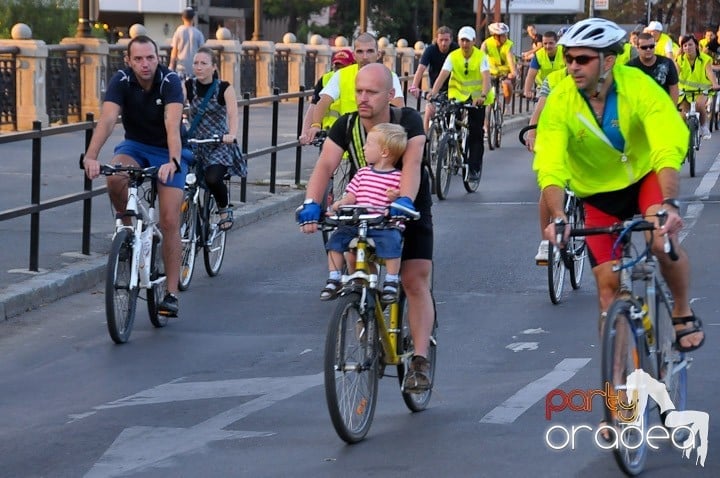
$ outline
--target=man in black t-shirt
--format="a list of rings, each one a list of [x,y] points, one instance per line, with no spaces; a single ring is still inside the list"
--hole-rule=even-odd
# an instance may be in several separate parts
[[[422,167],[425,135],[419,113],[411,108],[391,109],[390,102],[394,97],[393,79],[390,70],[380,63],[371,63],[361,68],[356,77],[356,99],[359,111],[341,116],[332,126],[306,188],[306,199],[296,213],[302,233],[315,233],[322,214],[320,204],[325,188],[346,151],[350,153],[351,158],[356,168],[364,166],[363,144],[366,133],[379,123],[398,123],[405,128],[408,138],[406,150],[397,165],[402,171],[400,195],[393,204],[420,212],[420,220],[406,222],[402,255],[401,279],[408,302],[408,321],[414,345],[414,353],[403,386],[407,393],[418,393],[431,389],[429,353],[430,337],[434,321],[434,310],[430,287],[433,241],[430,188],[428,176]],[[392,205],[390,209],[390,215],[402,215]]]
[[[453,39],[453,34],[451,28],[442,25],[438,29],[435,43],[429,46],[424,50],[415,73],[412,84],[409,89],[410,93],[417,98],[421,95],[421,91],[420,87],[424,73],[427,69],[429,81],[429,87],[432,88],[448,54],[460,47]],[[434,113],[434,108],[432,103],[427,103],[424,118],[424,127],[426,132],[429,126],[430,119]],[[445,93],[448,88],[448,80],[444,84],[440,91]]]
[[[651,33],[639,33],[637,42],[638,46],[639,56],[629,61],[626,65],[639,68],[654,79],[670,96],[676,105],[678,101],[679,89],[678,84],[679,80],[677,70],[673,61],[666,57],[655,54],[654,50],[655,46],[655,40]]]

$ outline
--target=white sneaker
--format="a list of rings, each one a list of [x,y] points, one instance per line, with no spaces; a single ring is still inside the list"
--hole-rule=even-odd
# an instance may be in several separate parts
[[[707,126],[702,126],[701,129],[702,139],[705,140],[710,140],[712,136]]]
[[[548,262],[549,248],[549,244],[548,240],[542,240],[539,245],[537,253],[535,257],[536,264],[545,264]]]

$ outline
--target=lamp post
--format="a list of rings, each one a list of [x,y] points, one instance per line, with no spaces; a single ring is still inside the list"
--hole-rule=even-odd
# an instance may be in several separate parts
[[[262,0],[254,0],[254,29],[251,41],[260,41],[263,37],[261,29],[262,21]]]
[[[431,37],[434,38],[436,37],[437,33],[439,18],[439,13],[438,0],[433,0],[432,21],[432,28]]]
[[[360,0],[360,22],[359,24],[360,28],[360,32],[363,33],[367,31],[367,0]]]
[[[79,5],[78,23],[76,31],[76,37],[81,38],[87,38],[91,37],[90,14],[90,0],[80,0]]]

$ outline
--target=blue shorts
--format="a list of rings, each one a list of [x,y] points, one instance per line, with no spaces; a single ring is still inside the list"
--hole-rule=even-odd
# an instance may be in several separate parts
[[[137,162],[139,166],[144,168],[152,166],[159,167],[168,162],[169,154],[168,149],[144,144],[133,140],[124,140],[115,147],[114,152],[115,155],[123,154],[131,157]],[[192,152],[188,149],[183,149],[181,155],[180,163],[181,171],[175,173],[172,180],[165,185],[176,188],[183,189],[188,168],[187,163],[188,159],[192,159]]]
[[[376,256],[385,259],[401,258],[402,250],[402,234],[400,230],[392,228],[390,229],[372,229],[368,230],[368,237],[372,238],[376,246]],[[341,226],[331,236],[327,244],[327,250],[341,253],[348,251],[351,240],[357,237],[358,229],[352,226]]]

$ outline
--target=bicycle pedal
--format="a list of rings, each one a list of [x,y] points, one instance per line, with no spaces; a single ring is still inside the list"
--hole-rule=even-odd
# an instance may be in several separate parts
[[[536,260],[536,265],[539,266],[548,266],[549,261],[547,260]]]

